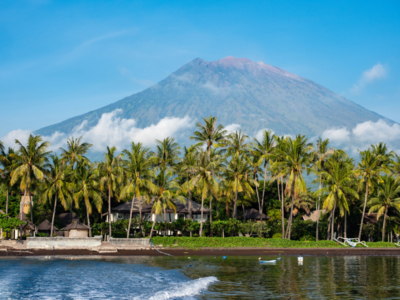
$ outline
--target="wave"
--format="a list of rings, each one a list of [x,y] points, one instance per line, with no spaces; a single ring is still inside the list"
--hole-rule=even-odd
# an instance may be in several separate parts
[[[158,292],[148,299],[152,300],[162,300],[187,297],[198,295],[201,291],[205,289],[211,284],[218,281],[217,277],[211,276],[197,279],[192,281],[181,283],[167,290]],[[134,299],[141,299],[141,297],[137,297]]]

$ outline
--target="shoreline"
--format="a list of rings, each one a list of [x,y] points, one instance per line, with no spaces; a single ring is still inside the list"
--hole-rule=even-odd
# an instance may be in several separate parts
[[[160,251],[176,256],[281,256],[296,256],[300,255],[309,256],[400,256],[400,249],[394,248],[205,248],[194,250],[190,249],[162,248]],[[72,249],[58,250],[43,250],[39,249],[35,250],[9,249],[6,251],[0,251],[0,258],[7,257],[24,257],[47,256],[71,256],[75,257],[84,256],[159,256],[166,256],[153,249],[139,250],[119,250],[113,253],[100,253],[96,251],[88,250],[76,250]]]

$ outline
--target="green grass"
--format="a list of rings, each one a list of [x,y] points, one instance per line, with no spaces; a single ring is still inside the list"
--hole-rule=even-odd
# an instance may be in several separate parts
[[[224,248],[247,247],[258,248],[256,247],[265,248],[348,248],[331,241],[327,241],[325,240],[316,242],[314,241],[296,241],[280,239],[272,239],[240,237],[229,237],[225,238],[217,237],[192,237],[194,238],[186,237],[154,237],[152,240],[155,245],[161,245],[168,248],[178,248],[176,247],[191,249],[197,249],[205,247],[214,248]],[[391,248],[395,247],[393,243],[381,242],[374,243],[367,243],[368,246],[372,248]]]

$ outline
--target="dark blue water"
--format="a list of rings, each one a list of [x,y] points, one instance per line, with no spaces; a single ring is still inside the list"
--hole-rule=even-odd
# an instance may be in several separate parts
[[[396,257],[304,257],[303,265],[299,265],[296,257],[284,257],[275,264],[260,265],[255,257],[228,257],[227,261],[217,257],[162,257],[76,258],[72,261],[68,258],[34,258],[0,259],[0,299],[266,299],[270,298],[291,299],[400,299],[400,258]],[[275,257],[263,257],[263,259],[272,259]]]

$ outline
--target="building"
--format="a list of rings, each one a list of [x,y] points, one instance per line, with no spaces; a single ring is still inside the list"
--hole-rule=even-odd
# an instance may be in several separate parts
[[[65,228],[61,229],[61,231],[64,231],[64,235],[65,237],[74,238],[84,238],[88,237],[88,233],[90,228],[88,226],[77,221],[74,221],[73,223],[66,226]]]
[[[259,211],[253,208],[251,208],[246,210],[245,211],[244,216],[245,220],[250,220],[261,221],[261,217],[262,219],[263,220],[267,220],[271,218],[263,213],[261,214],[260,215]]]
[[[201,222],[201,205],[189,199],[185,198],[185,204],[177,201],[173,201],[176,206],[176,212],[170,209],[166,209],[166,222],[173,222],[179,218],[189,219],[189,203],[191,204],[192,212],[192,218],[194,221]],[[120,205],[112,209],[111,218],[111,222],[116,222],[114,221],[129,219],[130,212],[132,200]],[[164,213],[161,215],[156,215],[151,212],[152,208],[152,204],[143,204],[141,210],[142,214],[142,218],[148,221],[164,222]],[[132,213],[132,218],[139,217],[140,215],[139,204],[139,199],[135,197],[134,201]],[[203,222],[208,220],[211,210],[205,207],[203,209]],[[108,223],[108,214],[106,220]]]
[[[50,223],[47,219],[38,225],[38,229],[37,227],[39,233],[44,233],[50,236],[51,232],[51,221]],[[57,232],[58,230],[58,228],[54,226],[53,233],[53,234]]]
[[[32,206],[34,205],[33,200],[33,198],[34,194],[30,192],[28,196],[27,194],[25,197],[25,193],[21,193],[20,209],[19,214],[19,219],[22,221],[26,221],[26,213],[27,215],[30,211],[30,201],[32,198]]]

